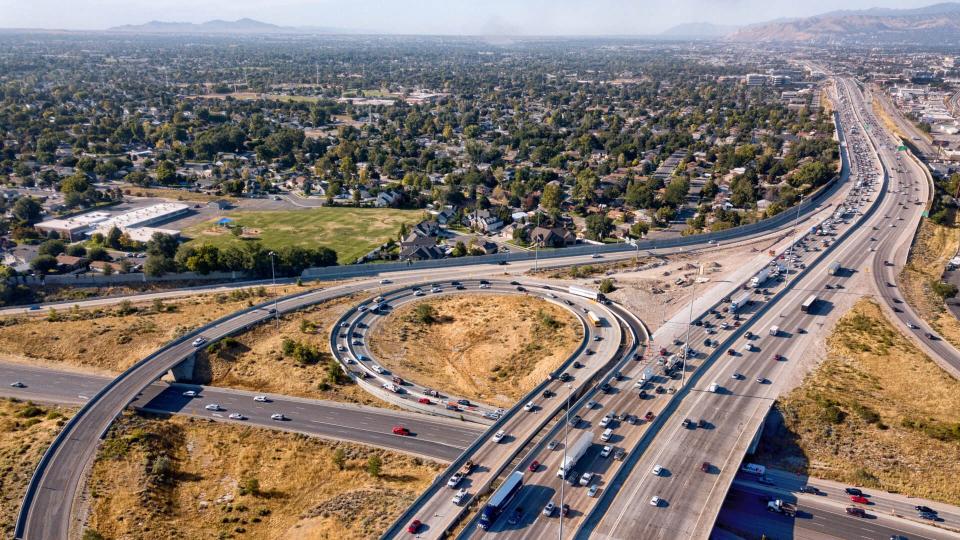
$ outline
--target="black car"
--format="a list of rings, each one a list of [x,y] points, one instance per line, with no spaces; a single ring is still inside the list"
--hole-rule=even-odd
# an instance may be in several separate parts
[[[511,280],[510,285],[515,286],[519,285],[519,282],[515,281],[512,281]]]
[[[646,399],[648,396],[647,392],[644,390],[640,390],[638,396],[641,399]]]
[[[600,388],[604,393],[608,393],[611,391],[612,387],[607,383],[603,383]]]
[[[845,488],[845,492],[849,495],[854,496],[863,496],[863,491],[858,488]]]
[[[579,361],[575,361],[573,364],[573,367],[577,369],[579,369],[583,367],[583,363],[582,365]]]
[[[460,405],[465,406],[470,406],[471,404],[469,400],[465,399],[460,399],[456,402]]]
[[[549,389],[545,389],[542,393],[543,398],[549,398],[555,395],[555,393]]]
[[[696,423],[693,422],[689,419],[685,418],[682,422],[682,427],[689,429],[694,428],[696,427]]]
[[[936,511],[924,505],[917,505],[916,507],[915,505],[915,510],[919,512],[930,513],[934,514],[937,512]]]
[[[817,488],[813,486],[805,485],[798,490],[802,493],[814,494],[818,494],[819,492],[818,488]]]
[[[559,379],[563,382],[568,382],[572,377],[567,373],[562,373],[559,377]]]
[[[579,415],[574,415],[576,416],[571,417],[569,421],[569,425],[572,427],[577,427],[582,419]]]
[[[524,292],[527,290],[522,286],[516,286],[516,290],[519,292]]]

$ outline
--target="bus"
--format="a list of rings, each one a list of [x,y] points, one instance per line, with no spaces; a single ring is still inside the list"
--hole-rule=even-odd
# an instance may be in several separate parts
[[[592,311],[588,311],[587,313],[587,317],[592,324],[596,327],[600,327],[601,325],[601,319]]]
[[[522,487],[523,472],[519,471],[514,471],[501,485],[490,498],[481,513],[479,524],[481,529],[486,530],[490,528],[502,512],[509,504]]]
[[[812,294],[801,304],[800,311],[805,313],[810,311],[812,307],[817,301],[817,294]]]

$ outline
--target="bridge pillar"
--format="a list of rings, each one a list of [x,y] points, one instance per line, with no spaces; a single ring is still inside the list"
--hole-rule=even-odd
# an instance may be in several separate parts
[[[771,402],[767,410],[763,420],[760,424],[746,452],[747,455],[753,455],[756,451],[760,442],[765,426],[769,418],[771,409],[773,411],[773,402]]]
[[[170,371],[176,382],[185,382],[183,383],[193,382],[194,376],[194,369],[196,361],[196,354],[191,354],[180,363],[173,367]]]

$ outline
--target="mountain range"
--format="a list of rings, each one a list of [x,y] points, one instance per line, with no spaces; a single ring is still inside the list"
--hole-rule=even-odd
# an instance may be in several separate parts
[[[235,21],[213,20],[201,23],[153,21],[137,25],[125,25],[108,28],[108,32],[120,32],[158,34],[336,34],[357,33],[351,30],[327,27],[299,27],[281,26],[263,22],[248,18],[243,18]]]

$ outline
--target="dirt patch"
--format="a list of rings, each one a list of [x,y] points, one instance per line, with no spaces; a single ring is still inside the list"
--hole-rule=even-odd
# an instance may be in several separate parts
[[[583,337],[582,325],[564,308],[535,297],[510,295],[462,295],[422,301],[401,306],[382,323],[375,326],[368,341],[373,353],[388,367],[421,384],[492,404],[511,405],[542,381],[576,350]],[[420,306],[430,306],[434,322],[424,322],[418,313]]]
[[[426,460],[354,444],[333,443],[296,434],[182,418],[154,419],[129,414],[115,424],[96,461],[87,488],[90,512],[86,528],[113,539],[226,538],[272,539],[277,538],[374,538],[386,528],[440,472],[443,466]],[[379,477],[371,475],[368,469],[371,458],[381,462]],[[337,454],[342,458],[342,469],[337,465]]]
[[[273,290],[261,287],[216,294],[148,302],[140,304],[126,302],[104,308],[53,311],[43,316],[17,316],[0,318],[0,356],[3,360],[73,366],[99,373],[119,373],[172,339],[210,321],[248,306],[291,291],[301,291],[305,289],[292,286],[285,289]]]
[[[954,346],[960,347],[960,322],[947,309],[942,298],[934,292],[932,285],[940,280],[947,261],[953,257],[960,247],[960,228],[938,225],[924,218],[914,240],[907,263],[899,277],[899,287],[907,301],[925,321]]]
[[[198,382],[220,386],[260,392],[348,402],[391,408],[395,407],[376,398],[343,378],[328,349],[327,339],[335,321],[358,301],[355,295],[331,300],[280,318],[279,330],[275,324],[263,324],[223,342],[220,346],[212,346],[199,356],[195,371]]]
[[[760,462],[814,476],[957,504],[960,500],[960,485],[955,481],[960,473],[960,425],[956,412],[960,407],[960,383],[942,370],[890,324],[877,304],[870,300],[860,300],[852,310],[843,316],[827,341],[828,358],[795,389],[778,401],[773,413],[780,425],[766,428],[756,459]]]
[[[11,399],[2,399],[0,403],[0,494],[0,528],[6,537],[11,537],[15,520],[28,483],[42,455],[49,446],[53,439],[73,413],[72,409],[36,405]]]

